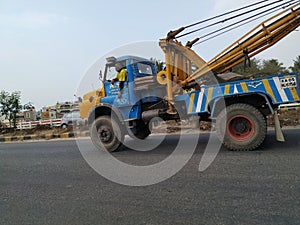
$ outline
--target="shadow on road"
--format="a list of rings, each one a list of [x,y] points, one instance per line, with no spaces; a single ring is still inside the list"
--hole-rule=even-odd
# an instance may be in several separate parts
[[[283,131],[286,141],[284,142],[280,142],[276,141],[275,131],[269,131],[265,140],[261,147],[256,150],[251,152],[272,151],[284,150],[287,151],[298,151],[298,147],[300,146],[300,138],[299,140],[300,133],[300,129],[287,129]],[[161,143],[151,150],[135,150],[129,147],[123,147],[120,151],[113,153],[115,156],[125,154],[131,153],[138,154],[156,154],[167,155],[171,154],[178,145],[180,137],[180,134],[174,134],[165,136]],[[203,154],[207,146],[208,141],[210,137],[209,133],[204,133],[199,135],[199,137],[195,134],[184,134],[183,137],[184,142],[181,147],[184,154],[186,148],[193,147],[189,143],[195,138],[199,138],[197,144],[195,148],[195,154]],[[142,141],[137,141],[130,138],[126,139],[126,145],[133,146],[137,148],[144,149],[148,146],[152,146],[157,143],[158,136],[151,136],[147,139]],[[221,145],[220,152],[231,152]],[[214,137],[216,142],[220,141]],[[215,136],[215,134],[211,134],[211,135]]]

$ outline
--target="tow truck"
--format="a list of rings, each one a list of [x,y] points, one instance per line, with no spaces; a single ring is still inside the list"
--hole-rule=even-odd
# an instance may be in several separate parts
[[[90,129],[91,140],[97,148],[110,152],[118,150],[123,144],[125,135],[142,140],[148,137],[151,133],[150,125],[159,118],[164,121],[175,120],[181,120],[191,118],[196,124],[200,121],[209,121],[215,123],[216,133],[226,148],[236,151],[249,151],[257,149],[265,140],[267,131],[266,117],[273,113],[275,122],[276,136],[277,141],[285,141],[280,125],[277,112],[279,106],[283,104],[300,102],[299,77],[296,73],[268,76],[252,79],[243,79],[230,72],[233,67],[249,59],[272,46],[296,29],[300,24],[300,5],[298,0],[297,3],[293,4],[257,26],[213,58],[207,62],[192,50],[193,45],[198,42],[199,38],[190,41],[185,45],[178,41],[178,37],[188,27],[182,27],[168,33],[167,37],[160,40],[159,44],[165,55],[166,68],[158,73],[154,64],[151,60],[135,56],[108,57],[104,72],[100,74],[103,86],[86,94],[79,105],[81,117],[87,119]],[[116,63],[120,63],[127,71],[127,77],[122,94],[122,98],[118,98],[119,89],[117,84],[111,85],[112,71]]]

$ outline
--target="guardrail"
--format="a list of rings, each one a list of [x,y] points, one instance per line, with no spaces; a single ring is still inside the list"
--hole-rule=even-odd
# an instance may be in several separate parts
[[[48,125],[52,127],[60,127],[62,119],[51,119],[47,120],[38,121],[24,122],[19,122],[17,125],[17,129],[22,130],[35,128],[35,127],[43,125]]]

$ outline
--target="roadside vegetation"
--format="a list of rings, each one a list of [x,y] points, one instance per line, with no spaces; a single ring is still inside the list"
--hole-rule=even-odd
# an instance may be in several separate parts
[[[245,62],[238,65],[233,68],[232,72],[234,72],[245,76],[250,78],[251,77],[255,78],[269,75],[278,74],[284,74],[292,72],[298,72],[300,69],[300,56],[299,56],[294,60],[293,61],[293,65],[288,68],[284,67],[282,62],[280,62],[276,59],[265,60],[261,60],[256,58],[254,58],[250,60],[246,60]]]

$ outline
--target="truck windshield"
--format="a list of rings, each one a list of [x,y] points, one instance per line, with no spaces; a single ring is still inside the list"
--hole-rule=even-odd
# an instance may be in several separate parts
[[[107,64],[106,67],[106,81],[111,80],[115,78],[116,78],[117,72],[115,68],[115,65],[109,64]],[[126,69],[126,63],[127,62],[123,61],[118,62],[120,61],[117,62],[121,65],[121,67]]]
[[[108,66],[107,64],[107,68],[106,81],[111,80],[115,78],[117,73],[115,69],[116,68],[112,66]]]

